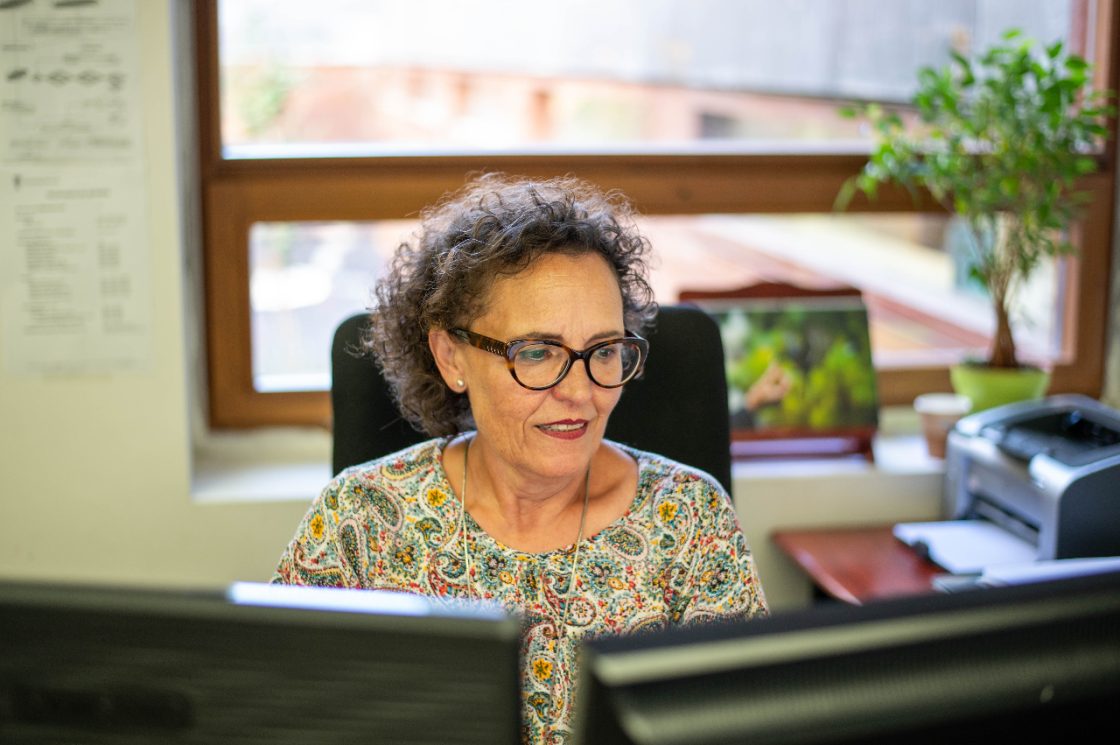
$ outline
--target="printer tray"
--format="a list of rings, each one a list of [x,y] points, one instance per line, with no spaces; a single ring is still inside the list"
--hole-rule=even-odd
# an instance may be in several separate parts
[[[1037,557],[1037,548],[1025,540],[990,522],[983,520],[957,520],[948,521],[901,523],[894,526],[893,535],[904,543],[909,545],[952,574],[979,574],[989,567],[1004,564],[1021,564],[1035,561]]]

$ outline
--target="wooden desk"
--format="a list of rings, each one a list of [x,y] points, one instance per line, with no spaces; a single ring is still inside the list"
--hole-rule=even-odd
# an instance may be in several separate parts
[[[872,527],[789,530],[777,531],[772,536],[773,542],[802,569],[827,596],[856,605],[872,600],[933,592],[932,579],[946,571],[893,537],[891,524]]]

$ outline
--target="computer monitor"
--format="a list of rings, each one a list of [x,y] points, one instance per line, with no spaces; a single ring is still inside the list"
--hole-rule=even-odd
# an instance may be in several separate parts
[[[0,742],[110,744],[257,743],[275,745],[318,743],[511,743],[520,742],[518,663],[521,624],[494,606],[449,604],[401,593],[239,584],[222,593],[17,583],[0,583]]]
[[[833,606],[775,615],[765,619],[589,642],[584,645],[575,726],[578,744],[833,743],[936,743],[971,742],[1046,743],[1099,741],[1102,732],[1115,731],[1120,707],[1120,573],[881,602],[863,607]]]

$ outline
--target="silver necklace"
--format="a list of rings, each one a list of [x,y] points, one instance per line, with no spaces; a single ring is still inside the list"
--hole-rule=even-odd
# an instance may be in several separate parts
[[[585,476],[585,486],[578,533],[575,545],[568,587],[563,597],[563,612],[557,632],[558,642],[566,636],[571,595],[575,587],[579,567],[580,551],[588,511],[589,497],[590,464]],[[463,475],[459,529],[459,534],[464,556],[466,582],[469,591],[471,580],[471,558],[465,530],[466,502],[467,495],[469,450],[472,439],[466,439],[464,450]]]

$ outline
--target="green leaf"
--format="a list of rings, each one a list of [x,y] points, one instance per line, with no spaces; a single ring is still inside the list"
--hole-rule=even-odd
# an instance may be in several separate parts
[[[1069,55],[1064,62],[1067,69],[1072,72],[1077,71],[1086,71],[1089,67],[1088,62],[1083,58],[1077,55]]]
[[[1074,166],[1077,174],[1082,176],[1094,173],[1097,169],[1097,164],[1095,159],[1090,157],[1081,157],[1076,160]]]
[[[842,185],[834,201],[833,206],[833,211],[842,211],[846,209],[851,202],[859,188],[855,176],[846,180]]]

